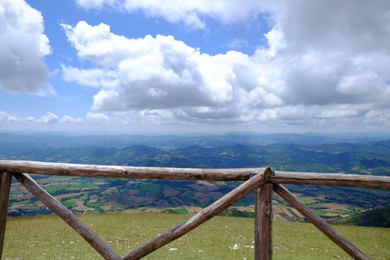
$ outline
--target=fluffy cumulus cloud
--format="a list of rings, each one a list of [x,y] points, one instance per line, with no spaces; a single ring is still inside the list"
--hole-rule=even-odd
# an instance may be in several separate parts
[[[211,56],[189,46],[171,36],[158,35],[154,37],[148,35],[139,39],[130,39],[113,34],[108,26],[104,24],[93,26],[80,21],[76,26],[63,25],[69,40],[75,48],[80,58],[91,62],[102,69],[93,68],[83,69],[62,66],[64,80],[72,81],[89,86],[97,86],[101,88],[98,94],[94,98],[93,108],[97,110],[110,111],[127,111],[136,110],[149,115],[146,110],[160,111],[170,110],[169,114],[197,119],[212,118],[212,119],[239,120],[242,114],[239,110],[249,110],[253,108],[271,107],[278,106],[284,102],[273,92],[278,83],[271,84],[262,71],[256,60],[242,53],[232,51],[222,55]]]
[[[44,57],[50,53],[49,41],[44,32],[43,19],[41,13],[30,7],[24,0],[0,0],[0,33],[1,37],[0,44],[0,89],[15,92],[26,92],[38,94],[43,94],[46,90],[46,82],[48,78],[48,70],[43,60]]]
[[[89,61],[92,66],[84,68],[63,67],[62,72],[65,80],[99,88],[99,92],[94,97],[93,109],[98,113],[108,111],[136,115],[141,118],[174,120],[184,122],[281,122],[292,125],[303,122],[318,126],[342,124],[352,126],[362,122],[372,125],[390,126],[389,116],[390,112],[390,2],[378,0],[369,1],[351,0],[314,2],[309,0],[289,1],[191,1],[184,1],[174,5],[172,1],[106,1],[78,0],[79,5],[88,8],[100,9],[106,6],[128,10],[142,10],[150,15],[162,17],[172,22],[183,22],[199,28],[206,26],[203,18],[207,16],[223,22],[234,22],[247,20],[256,15],[266,15],[271,28],[264,36],[268,43],[250,55],[235,51],[217,55],[208,55],[170,36],[161,35],[132,39],[112,33],[107,24],[91,25],[83,21],[74,26],[63,24],[69,41],[75,48],[80,59]]]

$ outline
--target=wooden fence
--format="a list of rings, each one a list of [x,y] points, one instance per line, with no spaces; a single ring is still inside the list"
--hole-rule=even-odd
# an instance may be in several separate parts
[[[16,178],[24,187],[59,216],[81,236],[105,259],[139,259],[145,256],[189,232],[208,220],[217,215],[254,190],[256,191],[255,208],[255,223],[254,230],[255,242],[254,259],[272,259],[272,193],[275,192],[311,222],[330,239],[354,259],[369,259],[366,255],[338,233],[334,228],[318,216],[289,192],[282,184],[301,184],[362,187],[390,189],[390,177],[353,175],[349,174],[333,174],[282,172],[275,172],[270,168],[216,169],[170,168],[146,167],[112,166],[88,165],[57,163],[50,163],[23,161],[0,161],[0,172],[1,176],[0,191],[0,260],[2,255],[5,234],[9,195],[12,176]],[[83,223],[69,210],[41,187],[31,178],[30,174],[37,174],[67,176],[122,178],[163,179],[188,180],[229,181],[243,181],[242,184],[186,221],[136,249],[125,256],[121,257]]]

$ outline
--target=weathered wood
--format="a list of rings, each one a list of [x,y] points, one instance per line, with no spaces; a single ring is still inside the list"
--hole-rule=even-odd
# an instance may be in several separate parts
[[[11,184],[12,174],[5,172],[1,172],[0,191],[0,259],[2,259],[2,255],[4,243],[5,236],[6,224],[8,208],[8,204],[10,189]]]
[[[52,175],[69,176],[100,177],[123,178],[167,179],[186,180],[203,180],[226,181],[243,181],[247,180],[255,173],[264,170],[263,168],[225,169],[205,169],[183,168],[149,167],[116,166],[75,164],[61,163],[50,163],[26,161],[0,160],[0,171],[23,173]],[[390,189],[390,177],[382,176],[371,176],[351,174],[319,173],[297,172],[289,172],[277,171],[275,175],[270,178],[269,182],[276,184],[306,184],[319,185],[350,186],[370,188],[377,188]]]
[[[255,206],[255,225],[254,229],[255,235],[255,260],[268,260],[272,259],[273,250],[272,245],[272,184],[268,183],[256,189]]]
[[[218,214],[230,206],[235,202],[239,200],[258,187],[266,183],[267,180],[272,172],[272,168],[266,168],[265,170],[259,173],[230,192],[180,225],[179,225],[159,236],[155,239],[138,248],[123,258],[126,259],[139,259],[189,232],[206,221]]]
[[[289,192],[286,188],[279,184],[274,184],[273,188],[275,192],[279,194],[282,198],[297,210],[317,227],[321,231],[330,239],[348,254],[355,259],[361,259],[368,260],[369,258],[349,241],[343,237],[331,226],[325,221],[318,216],[305,205],[298,200],[294,195]]]
[[[276,171],[274,176],[269,179],[269,182],[276,184],[308,184],[317,185],[340,186],[349,186],[369,188],[375,188],[390,189],[390,177],[380,176],[354,175],[356,174],[343,174],[321,173],[286,172]]]
[[[204,169],[182,168],[148,167],[113,166],[91,165],[60,163],[53,163],[24,161],[0,160],[0,171],[5,171],[19,173],[54,175],[69,176],[100,177],[123,178],[165,179],[188,180],[203,180],[226,181],[241,181],[248,180],[250,176],[260,171],[262,171],[266,168],[216,169]]]
[[[28,174],[18,173],[13,173],[14,177],[28,190],[44,204],[53,211],[59,216],[80,235],[102,256],[106,259],[121,259],[121,257],[105,244],[106,243],[102,240],[93,232],[82,222],[69,210],[48,193],[37,184]]]

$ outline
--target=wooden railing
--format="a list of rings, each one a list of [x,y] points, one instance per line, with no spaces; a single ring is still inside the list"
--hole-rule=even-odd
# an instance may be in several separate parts
[[[59,216],[91,245],[104,259],[139,259],[145,256],[189,232],[208,220],[217,215],[254,190],[256,191],[255,208],[255,226],[254,230],[255,242],[254,259],[272,259],[272,193],[275,192],[297,210],[342,249],[355,259],[369,259],[365,254],[343,237],[331,226],[294,197],[282,184],[307,184],[341,186],[348,186],[390,189],[390,177],[341,174],[302,173],[288,172],[275,172],[270,168],[216,169],[168,168],[89,165],[19,161],[0,161],[0,172],[1,176],[0,191],[0,260],[2,255],[5,233],[8,204],[12,175],[36,197]],[[120,256],[82,222],[69,210],[41,187],[31,178],[30,174],[94,177],[124,178],[163,179],[188,180],[230,181],[244,181],[242,184],[186,221],[131,252],[124,257]]]

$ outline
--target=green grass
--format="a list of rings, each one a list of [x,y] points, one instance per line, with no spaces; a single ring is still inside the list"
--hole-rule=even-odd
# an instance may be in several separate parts
[[[67,200],[62,202],[64,206],[68,208],[68,209],[73,208],[75,208],[77,205],[77,201],[73,199],[69,199],[71,200]]]
[[[183,207],[176,207],[178,208],[168,209],[161,212],[172,214],[189,214],[189,210],[188,212],[187,208]]]
[[[3,256],[5,259],[101,259],[97,253],[79,236],[57,217],[52,216],[8,218]],[[216,217],[179,239],[146,257],[145,259],[253,259],[253,219],[246,218]],[[81,220],[85,223],[122,256],[144,243],[187,219],[190,215],[185,215],[154,213],[132,213],[130,214],[94,214],[82,216]],[[274,259],[351,259],[311,224],[280,221],[275,221],[273,227],[273,243]],[[372,259],[387,259],[390,254],[390,229],[382,228],[371,228],[339,225],[334,227]]]

